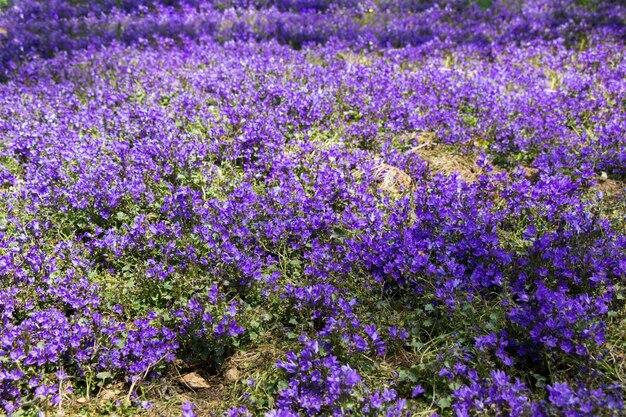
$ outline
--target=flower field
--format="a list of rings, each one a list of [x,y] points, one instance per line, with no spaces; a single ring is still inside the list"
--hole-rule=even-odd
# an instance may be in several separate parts
[[[0,415],[17,416],[459,416],[623,416],[626,363],[626,4],[620,0],[364,0],[0,0]]]

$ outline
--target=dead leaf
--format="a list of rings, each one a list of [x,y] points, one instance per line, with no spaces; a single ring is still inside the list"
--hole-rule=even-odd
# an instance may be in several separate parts
[[[191,372],[181,377],[180,380],[182,383],[192,389],[206,389],[210,387],[206,380],[199,375],[195,372]]]

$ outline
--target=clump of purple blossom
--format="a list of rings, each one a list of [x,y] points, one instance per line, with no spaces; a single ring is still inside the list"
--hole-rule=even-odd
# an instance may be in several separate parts
[[[626,274],[626,8],[621,1],[543,0],[444,1],[206,0],[0,1],[0,410],[10,416],[77,406],[76,398],[94,399],[114,386],[140,410],[158,409],[160,398],[150,397],[150,383],[171,379],[177,370],[197,370],[227,383],[218,411],[230,416],[367,415],[618,416],[624,414],[622,394],[624,342],[624,278]],[[180,403],[183,416],[203,415],[202,403]],[[239,362],[235,380],[226,380],[227,369],[248,353],[255,363]]]

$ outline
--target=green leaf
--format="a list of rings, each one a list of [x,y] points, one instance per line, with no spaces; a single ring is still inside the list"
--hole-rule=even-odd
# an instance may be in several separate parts
[[[477,0],[476,2],[479,7],[483,10],[485,10],[491,7],[492,7],[493,0]]]
[[[445,409],[450,407],[452,401],[451,396],[447,396],[442,398],[437,402],[437,404],[441,409]]]
[[[410,346],[415,348],[420,349],[424,346],[424,343],[420,341],[416,340],[412,340],[410,343]]]
[[[112,374],[111,373],[107,371],[103,371],[96,374],[96,378],[103,380],[107,379],[108,378],[112,378]]]

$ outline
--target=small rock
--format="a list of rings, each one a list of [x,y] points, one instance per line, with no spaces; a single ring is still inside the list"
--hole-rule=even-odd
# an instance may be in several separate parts
[[[192,389],[206,389],[210,387],[208,383],[200,375],[195,372],[191,372],[181,377],[180,380],[182,383]]]
[[[240,377],[240,373],[238,369],[234,367],[226,370],[227,371],[223,374],[227,382],[232,383],[239,381]]]

